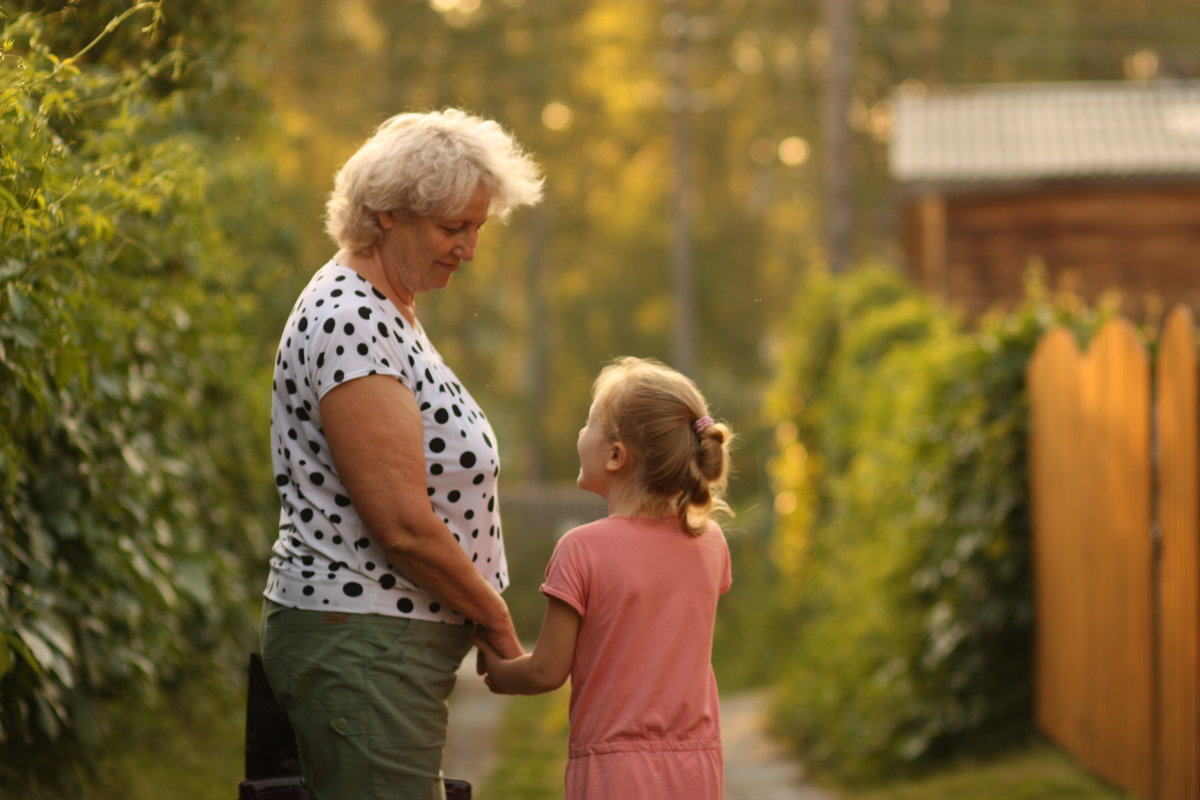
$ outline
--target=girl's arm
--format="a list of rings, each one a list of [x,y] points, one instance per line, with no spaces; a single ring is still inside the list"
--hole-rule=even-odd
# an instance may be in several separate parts
[[[538,694],[551,691],[561,686],[570,674],[580,620],[579,614],[568,604],[552,596],[548,602],[539,638],[533,652],[510,659],[502,659],[488,643],[481,639],[474,640],[483,657],[489,687],[496,692],[512,694]]]

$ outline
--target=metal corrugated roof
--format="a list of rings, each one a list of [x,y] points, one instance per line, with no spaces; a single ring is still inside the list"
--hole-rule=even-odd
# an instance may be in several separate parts
[[[899,90],[894,96],[895,120],[889,152],[892,175],[903,182],[987,182],[1069,178],[1200,175],[1200,81],[1124,83],[997,84],[936,90],[921,94]]]

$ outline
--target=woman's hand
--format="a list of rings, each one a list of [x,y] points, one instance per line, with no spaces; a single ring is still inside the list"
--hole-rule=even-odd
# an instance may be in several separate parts
[[[501,663],[504,659],[499,654],[486,640],[477,635],[473,635],[470,640],[477,648],[477,673],[483,677],[485,683],[490,691],[496,694],[512,694],[500,688],[490,674],[497,664]]]
[[[502,618],[494,621],[490,624],[477,622],[475,637],[485,642],[498,659],[511,659],[522,655],[525,651],[518,637],[510,615],[506,615]]]

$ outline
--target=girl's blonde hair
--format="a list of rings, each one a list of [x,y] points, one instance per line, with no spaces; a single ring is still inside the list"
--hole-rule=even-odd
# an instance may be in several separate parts
[[[466,207],[480,184],[490,195],[489,214],[505,220],[513,208],[539,203],[544,183],[537,165],[499,124],[453,108],[428,113],[402,113],[387,119],[338,171],[326,208],[326,230],[339,246],[358,252],[369,250],[381,236],[377,213],[404,210],[422,216],[433,214],[452,216]]]
[[[709,422],[706,402],[696,386],[689,378],[656,360],[622,356],[605,367],[593,383],[593,400],[603,429],[610,440],[622,442],[630,452],[638,480],[651,499],[669,502],[684,529],[694,536],[701,535],[712,512],[732,513],[723,496],[728,481],[729,465],[728,449],[733,437],[731,429],[723,422]]]

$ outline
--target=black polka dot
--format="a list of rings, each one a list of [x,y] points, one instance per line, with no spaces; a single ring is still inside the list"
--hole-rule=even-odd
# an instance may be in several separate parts
[[[440,603],[434,602],[430,604],[429,609],[432,613],[438,613],[441,609]]]
[[[431,440],[429,446],[431,451],[435,453],[440,453],[445,449],[446,445],[445,441],[440,438],[436,437]]]
[[[289,481],[287,476],[284,474],[277,474],[275,477],[275,481],[277,486],[283,486],[287,485]]]
[[[343,592],[350,597],[359,597],[363,592],[363,588],[358,582],[348,582],[343,587]]]
[[[364,549],[368,547],[370,543],[369,539],[366,537],[362,537],[355,541],[355,547],[359,549]]]
[[[314,587],[310,585],[311,586],[305,586],[302,591],[305,596],[311,596],[315,591]]]
[[[476,457],[474,453],[470,451],[462,453],[459,460],[462,467],[469,469],[476,463]]]
[[[351,500],[346,496],[339,494],[335,494],[335,502],[338,506],[345,507],[351,505]]]
[[[447,495],[447,500],[452,503],[456,502],[460,499],[461,495],[458,490],[453,490]]]
[[[358,310],[358,314],[361,318],[365,320],[370,318],[371,313],[371,309],[367,307],[360,307]]]
[[[398,610],[402,613],[411,613],[414,607],[413,602],[407,598],[401,598],[396,605]]]
[[[336,322],[332,319],[327,319],[323,326],[324,333],[332,333],[336,326]]]
[[[381,587],[386,590],[392,589],[396,583],[396,579],[393,575],[385,574],[380,578],[379,582]]]
[[[430,465],[430,473],[434,475],[440,475],[444,470],[441,464],[435,464]]]
[[[436,422],[440,424],[445,424],[449,418],[449,414],[445,408],[439,408],[435,413],[434,417]]]

